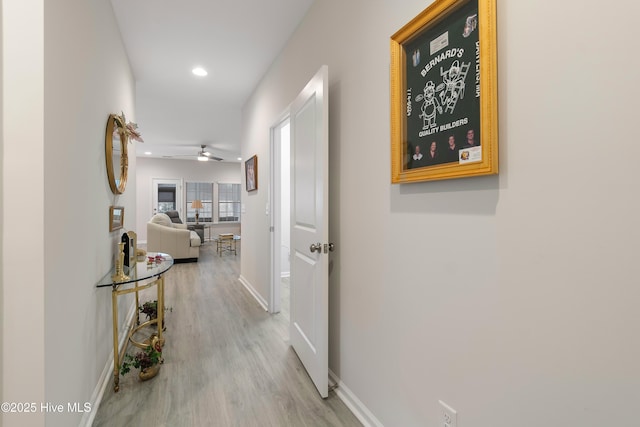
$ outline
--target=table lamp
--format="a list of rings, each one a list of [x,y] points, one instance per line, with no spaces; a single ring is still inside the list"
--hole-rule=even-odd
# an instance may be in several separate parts
[[[195,217],[196,219],[196,224],[198,224],[199,218],[199,214],[198,209],[202,209],[203,207],[201,200],[193,200],[191,206],[191,208],[196,209]]]

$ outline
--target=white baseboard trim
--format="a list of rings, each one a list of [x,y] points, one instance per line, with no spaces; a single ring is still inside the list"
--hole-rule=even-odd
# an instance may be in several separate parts
[[[268,312],[269,310],[267,301],[262,298],[261,296],[250,283],[247,279],[240,275],[238,280],[240,281],[247,290],[261,306],[264,310]]]
[[[103,396],[107,386],[112,384],[114,363],[113,358],[113,349],[109,355],[108,359],[97,384],[91,397],[90,403],[91,405],[91,411],[85,412],[79,426],[91,427],[95,418]],[[128,327],[123,327],[121,331],[129,331],[128,326],[130,326],[134,320],[137,309],[134,301],[124,323]],[[128,334],[121,334],[118,347],[121,352]]]
[[[337,385],[337,388],[334,390],[336,394],[363,425],[365,427],[384,427],[383,425],[373,414],[355,395],[330,369],[329,371],[330,385],[332,386]]]

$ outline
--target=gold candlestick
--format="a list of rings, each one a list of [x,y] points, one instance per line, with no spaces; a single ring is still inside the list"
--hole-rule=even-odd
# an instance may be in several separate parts
[[[130,279],[129,276],[125,275],[123,270],[124,252],[124,247],[125,243],[121,241],[118,245],[119,252],[116,260],[115,273],[112,277],[113,282],[122,282]]]

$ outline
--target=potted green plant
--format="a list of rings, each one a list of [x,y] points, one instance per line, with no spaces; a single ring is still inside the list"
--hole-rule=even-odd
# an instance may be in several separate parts
[[[159,371],[160,366],[163,362],[162,353],[162,347],[157,337],[154,336],[149,346],[134,355],[129,354],[125,354],[124,359],[120,367],[120,374],[124,376],[126,374],[133,368],[139,369],[139,378],[144,381],[155,377]]]

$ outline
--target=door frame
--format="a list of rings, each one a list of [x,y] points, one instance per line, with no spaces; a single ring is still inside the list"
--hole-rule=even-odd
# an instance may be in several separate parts
[[[176,209],[179,213],[180,219],[184,221],[184,193],[183,178],[152,178],[151,189],[152,187],[151,206],[151,216],[149,217],[154,216],[157,203],[157,184],[176,184],[176,201],[177,209]]]
[[[271,263],[270,270],[270,292],[268,304],[269,313],[273,314],[281,312],[281,247],[282,243],[281,210],[282,203],[281,180],[281,170],[282,166],[281,155],[281,143],[280,132],[284,124],[290,121],[290,110],[288,106],[286,110],[270,128],[270,198],[269,202],[271,215],[270,222],[271,245],[270,256]]]

